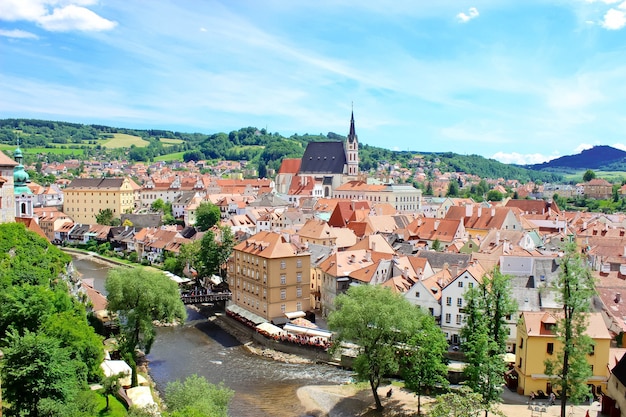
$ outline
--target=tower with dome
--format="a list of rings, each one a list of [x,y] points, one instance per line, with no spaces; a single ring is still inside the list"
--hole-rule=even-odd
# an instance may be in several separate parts
[[[27,185],[30,181],[29,175],[26,171],[23,164],[23,155],[21,149],[18,147],[14,152],[14,159],[17,164],[13,170],[13,192],[15,200],[15,218],[32,218],[33,216],[34,195]]]

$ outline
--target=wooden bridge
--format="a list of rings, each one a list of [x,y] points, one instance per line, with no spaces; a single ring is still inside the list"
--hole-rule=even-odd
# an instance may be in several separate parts
[[[232,296],[231,292],[210,292],[212,293],[196,294],[182,294],[181,297],[182,302],[186,305],[208,303],[214,303],[214,302],[231,300]]]

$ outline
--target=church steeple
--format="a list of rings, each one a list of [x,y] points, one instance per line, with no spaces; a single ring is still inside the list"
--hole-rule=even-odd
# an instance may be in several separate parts
[[[351,116],[350,127],[349,132],[346,143],[346,151],[347,167],[348,175],[353,176],[357,176],[359,172],[358,165],[358,136],[356,135],[354,121],[354,114],[352,110]]]

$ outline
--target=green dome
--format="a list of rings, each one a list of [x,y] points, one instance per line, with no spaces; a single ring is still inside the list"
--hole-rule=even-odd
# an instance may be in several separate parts
[[[21,152],[20,148],[17,148],[14,152],[14,158],[21,158],[23,157],[22,150]]]

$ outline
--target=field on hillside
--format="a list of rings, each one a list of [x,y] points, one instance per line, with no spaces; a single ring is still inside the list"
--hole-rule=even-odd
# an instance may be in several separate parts
[[[596,173],[596,178],[601,178],[613,183],[618,183],[622,181],[626,180],[626,171],[608,171],[594,170],[595,175]],[[576,183],[583,182],[583,176],[586,170],[580,170],[580,171],[564,174],[564,180],[567,182],[571,181]]]
[[[131,145],[135,145],[137,147],[144,147],[148,146],[149,142],[137,136],[125,134],[116,133],[112,135],[115,136],[114,137],[103,142],[103,146],[107,148],[130,148]]]
[[[174,161],[183,161],[183,154],[186,152],[176,152],[178,153],[173,153],[159,156],[154,158],[155,161],[163,161],[167,162]]]
[[[43,147],[28,147],[24,148],[20,148],[24,154],[34,155],[39,154],[45,154],[72,155],[83,155],[84,153],[83,149],[72,149],[55,147],[51,148]],[[13,151],[17,148],[15,145],[4,144],[0,144],[0,150],[5,151],[12,156]]]
[[[163,138],[159,138],[159,141],[163,143],[165,145],[171,145],[184,143],[184,141],[180,139]]]

